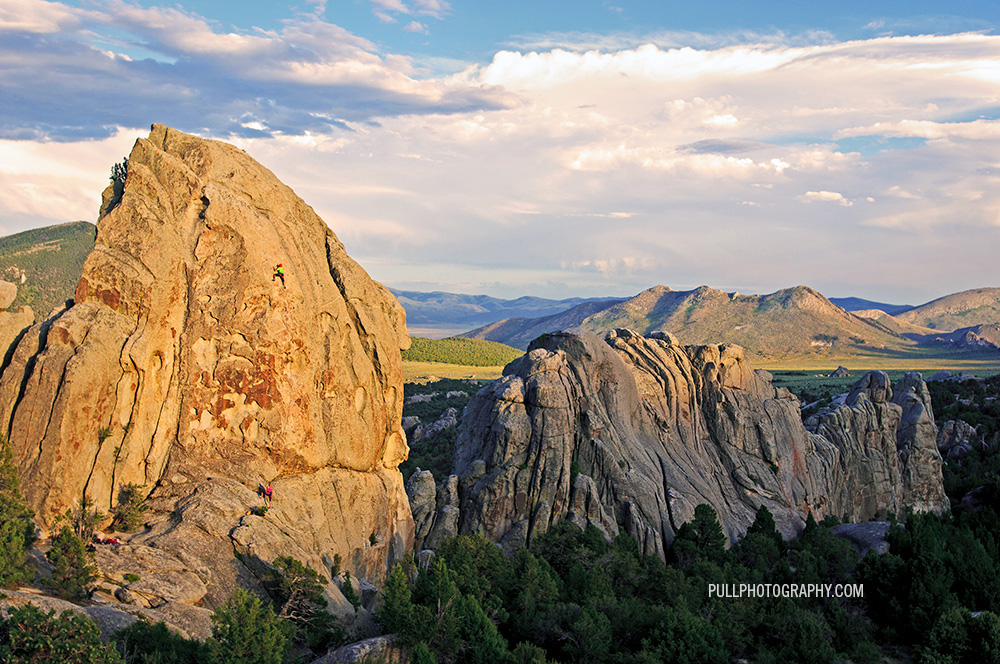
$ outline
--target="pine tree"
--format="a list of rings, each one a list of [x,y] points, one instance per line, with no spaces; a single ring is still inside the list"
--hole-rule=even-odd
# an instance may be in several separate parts
[[[81,598],[86,596],[88,585],[94,581],[95,573],[91,561],[91,555],[83,541],[68,525],[63,525],[57,535],[53,537],[49,551],[46,555],[53,566],[51,584],[60,596],[68,598]]]
[[[385,633],[401,633],[404,637],[412,635],[413,625],[413,608],[412,595],[408,579],[401,565],[397,564],[393,568],[386,580],[383,603],[377,614],[377,619]]]
[[[697,559],[704,559],[720,564],[724,562],[727,556],[726,545],[727,539],[718,520],[715,510],[709,504],[700,504],[695,508],[694,517],[690,522],[685,523],[679,528],[673,547],[675,559],[683,565],[688,565]]]
[[[274,613],[270,605],[238,588],[225,606],[219,609],[212,615],[214,640],[212,644],[213,661],[223,664],[280,664],[286,651],[287,639],[279,619]]]
[[[35,574],[26,561],[25,550],[34,539],[33,512],[28,509],[21,493],[18,473],[6,440],[0,437],[0,587],[14,586],[32,580]]]
[[[430,649],[424,642],[419,642],[413,649],[410,660],[411,664],[437,664],[437,661]]]
[[[0,619],[0,662],[57,662],[61,664],[121,664],[122,659],[112,644],[103,644],[100,639],[100,630],[92,620],[83,615],[67,610],[56,616],[54,611],[44,613],[31,604],[11,609],[7,619]]]

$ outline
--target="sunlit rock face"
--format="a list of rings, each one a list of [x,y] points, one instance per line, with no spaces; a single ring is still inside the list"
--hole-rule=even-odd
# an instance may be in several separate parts
[[[941,461],[935,447],[930,402],[921,398],[919,375],[907,376],[902,406],[892,402],[892,389],[885,374],[876,371],[861,378],[843,407],[824,412],[805,427],[797,399],[785,389],[772,387],[770,373],[752,370],[740,346],[682,346],[666,333],[647,338],[619,329],[603,340],[589,333],[545,335],[534,342],[526,355],[507,366],[505,376],[481,391],[467,407],[456,446],[454,470],[460,481],[460,533],[479,532],[513,550],[562,519],[593,525],[610,538],[623,529],[637,539],[644,553],[664,556],[681,524],[691,519],[698,503],[712,504],[732,540],[747,530],[760,504],[768,507],[785,536],[799,532],[810,512],[818,519],[830,514],[856,521],[870,518],[882,510],[897,514],[908,508],[941,511],[949,507],[942,488]]]
[[[105,513],[116,502],[118,489],[125,483],[143,484],[158,512],[144,538],[175,549],[191,568],[204,567],[218,588],[234,583],[243,568],[234,563],[233,549],[266,562],[291,552],[322,571],[338,553],[346,569],[375,581],[412,543],[412,521],[398,466],[409,453],[400,424],[402,404],[401,349],[409,345],[403,311],[389,291],[369,278],[316,213],[271,173],[238,148],[155,125],[147,139],[138,139],[130,155],[125,186],[105,191],[95,248],[85,264],[73,307],[25,334],[0,382],[0,410],[22,474],[25,493],[43,526],[85,497]],[[274,509],[263,518],[246,514],[261,503],[255,491],[270,482],[274,489]],[[284,264],[285,285],[272,277],[277,263]]]

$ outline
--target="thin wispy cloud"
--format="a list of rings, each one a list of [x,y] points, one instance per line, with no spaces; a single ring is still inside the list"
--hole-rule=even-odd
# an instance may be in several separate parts
[[[429,31],[426,25],[418,21],[411,21],[404,29],[405,31],[413,33],[424,34],[429,34]]]
[[[373,6],[373,11],[379,18],[388,19],[395,22],[394,14],[421,16],[428,16],[440,19],[445,17],[451,10],[450,4],[442,0],[410,0],[406,3],[402,0],[369,0]]]

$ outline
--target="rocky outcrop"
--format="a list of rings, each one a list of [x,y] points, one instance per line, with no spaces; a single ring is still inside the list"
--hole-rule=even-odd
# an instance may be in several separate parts
[[[43,526],[85,497],[106,513],[125,484],[142,485],[154,509],[143,532],[128,538],[134,557],[149,557],[143,548],[155,547],[180,564],[162,569],[193,581],[182,600],[216,606],[278,555],[292,555],[326,574],[336,553],[353,575],[379,582],[389,566],[412,545],[412,522],[398,466],[409,453],[400,425],[402,398],[400,348],[408,346],[403,311],[385,288],[371,280],[312,209],[242,150],[155,125],[147,139],[139,139],[131,152],[124,189],[106,191],[94,250],[87,259],[72,307],[24,334],[0,380],[0,421],[12,444],[27,499]],[[257,488],[270,483],[274,489],[274,508],[263,517],[248,512],[262,504]],[[273,265],[284,264],[285,284],[272,279]]]
[[[409,650],[402,645],[397,634],[391,634],[374,637],[346,645],[331,651],[322,657],[313,661],[312,664],[359,664],[376,661],[386,664],[403,664],[409,661]]]
[[[680,346],[670,337],[646,338],[621,329],[602,340],[590,334],[557,333],[538,338],[525,356],[507,366],[504,377],[479,392],[467,407],[455,450],[454,468],[460,479],[460,533],[480,532],[510,549],[524,544],[562,518],[593,525],[610,537],[621,529],[636,538],[645,553],[663,557],[680,525],[691,519],[698,503],[713,505],[731,539],[749,527],[760,504],[768,507],[784,535],[800,531],[809,513],[865,520],[882,511],[900,514],[906,507],[947,509],[947,501],[935,502],[941,484],[940,463],[923,468],[927,453],[925,419],[931,412],[908,382],[923,411],[907,397],[907,431],[897,434],[904,408],[892,402],[892,388],[885,374],[876,371],[860,378],[842,407],[823,411],[811,420],[809,431],[800,419],[798,400],[786,390],[772,387],[770,374],[752,370],[739,346]]]
[[[862,559],[871,549],[880,555],[888,552],[890,548],[887,538],[890,530],[891,524],[885,521],[871,521],[867,522],[842,524],[831,527],[831,532],[838,538],[850,542]]]
[[[406,489],[413,515],[415,527],[414,545],[416,550],[435,549],[447,538],[458,534],[459,516],[459,498],[458,477],[454,475],[450,476],[437,487],[431,471],[422,471],[418,468],[407,482]]]
[[[113,638],[114,633],[140,620],[152,623],[164,622],[171,631],[185,638],[204,640],[211,635],[211,611],[179,603],[167,603],[155,609],[126,604],[106,604],[99,594],[93,595],[89,603],[82,605],[54,597],[39,594],[35,591],[21,591],[5,589],[0,601],[0,615],[6,616],[10,610],[30,604],[45,612],[54,611],[57,615],[67,610],[83,615],[95,622],[100,630],[102,639],[107,641]]]
[[[9,363],[16,344],[34,321],[34,314],[30,307],[25,306],[16,311],[9,310],[17,295],[17,285],[6,281],[0,281],[0,362],[4,367]]]
[[[411,444],[416,444],[423,440],[435,437],[445,431],[454,429],[458,426],[459,420],[459,414],[457,408],[447,408],[439,417],[435,422],[425,425],[417,424],[413,430],[409,440]]]
[[[948,509],[950,503],[944,491],[942,480],[942,469],[943,461],[937,446],[938,430],[934,419],[930,394],[919,372],[907,372],[895,385],[892,402],[901,408],[901,418],[897,430],[897,448],[900,455],[905,507],[918,511],[931,511],[939,514]]]
[[[949,420],[938,429],[937,446],[939,451],[946,459],[959,459],[971,452],[976,444],[981,444],[980,438],[975,427],[961,420]]]

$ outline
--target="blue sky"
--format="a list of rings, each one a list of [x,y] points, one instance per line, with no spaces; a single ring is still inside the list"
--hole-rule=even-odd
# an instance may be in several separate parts
[[[371,274],[391,286],[515,296],[628,295],[659,282],[679,289],[702,285],[764,293],[801,282],[833,295],[915,303],[966,288],[1000,284],[995,248],[1000,245],[1000,6],[993,2],[465,2],[438,0],[135,3],[124,0],[0,0],[0,233],[94,216],[109,169],[155,121],[241,145],[312,204]]]

